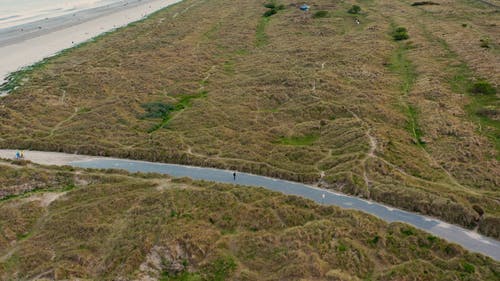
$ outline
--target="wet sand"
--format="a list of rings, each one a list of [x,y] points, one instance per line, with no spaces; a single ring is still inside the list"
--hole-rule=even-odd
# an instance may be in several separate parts
[[[85,10],[77,13],[8,28],[0,29],[0,84],[4,83],[9,73],[16,71],[33,64],[47,57],[54,55],[63,50],[77,45],[101,34],[139,20],[154,12],[173,4],[180,2],[182,0],[129,0],[101,7]]]

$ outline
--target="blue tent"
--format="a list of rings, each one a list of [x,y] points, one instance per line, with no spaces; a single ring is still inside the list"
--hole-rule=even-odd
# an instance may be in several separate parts
[[[304,4],[300,6],[300,10],[304,11],[308,11],[310,7],[306,4]]]

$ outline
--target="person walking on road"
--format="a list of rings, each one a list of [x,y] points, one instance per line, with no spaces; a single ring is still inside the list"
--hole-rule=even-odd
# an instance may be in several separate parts
[[[235,182],[236,178],[236,172],[233,172],[233,179]]]

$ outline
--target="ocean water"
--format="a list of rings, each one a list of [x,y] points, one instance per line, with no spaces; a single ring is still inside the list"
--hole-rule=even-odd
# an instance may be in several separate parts
[[[0,0],[0,28],[6,28],[24,24],[49,18],[52,18],[92,8],[103,6],[117,2],[121,2],[124,0]]]

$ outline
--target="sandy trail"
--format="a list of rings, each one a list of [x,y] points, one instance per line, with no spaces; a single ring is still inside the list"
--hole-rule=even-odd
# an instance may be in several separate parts
[[[74,154],[70,154],[54,152],[27,151],[24,151],[25,159],[39,164],[48,165],[66,165],[73,161],[78,161],[94,159],[99,157],[86,156]],[[18,150],[13,150],[5,149],[0,151],[0,158],[7,159],[15,159],[15,155]]]

